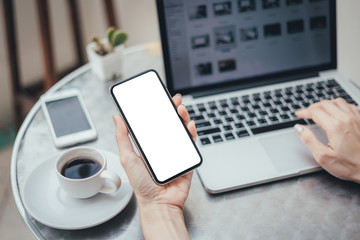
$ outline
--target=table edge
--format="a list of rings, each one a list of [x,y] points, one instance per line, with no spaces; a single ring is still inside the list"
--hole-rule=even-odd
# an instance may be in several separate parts
[[[20,193],[18,188],[18,184],[16,171],[17,167],[17,161],[18,151],[20,147],[22,139],[28,127],[35,115],[41,107],[41,103],[40,98],[32,108],[24,120],[18,132],[14,143],[11,157],[10,176],[12,193],[18,210],[22,218],[33,234],[35,236],[39,239],[39,236],[43,236],[40,232],[36,227],[31,221],[25,210],[24,206],[21,199]],[[65,85],[76,77],[89,70],[91,65],[85,64],[79,68],[69,74],[62,79],[58,82],[45,93],[42,96],[48,95],[54,92],[60,88]],[[45,239],[44,237],[40,239]]]

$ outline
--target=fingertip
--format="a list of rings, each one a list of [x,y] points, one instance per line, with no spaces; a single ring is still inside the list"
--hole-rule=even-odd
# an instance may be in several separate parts
[[[113,115],[113,119],[115,123],[115,126],[122,127],[123,120],[121,116],[119,115]]]
[[[113,121],[116,128],[118,125],[118,116],[116,115],[112,115]]]
[[[179,115],[181,115],[183,111],[182,107],[182,103],[181,105],[177,106],[177,111]]]
[[[193,120],[191,120],[188,125],[195,128],[195,121]]]
[[[189,130],[194,130],[195,129],[196,130],[195,124],[194,120],[192,120],[188,122],[187,126]]]
[[[180,93],[178,93],[174,95],[172,99],[176,107],[177,107],[181,104],[182,100],[182,97]]]
[[[195,122],[196,121],[192,120],[187,124],[187,127],[189,131],[192,136],[194,141],[196,141],[196,137],[197,135]]]
[[[304,129],[304,126],[300,124],[296,124],[294,127],[295,132],[299,135],[300,134],[301,134]]]
[[[310,140],[314,140],[312,139],[316,138],[314,134],[313,134],[311,130],[304,125],[300,124],[295,124],[294,127],[293,127],[296,133],[302,141],[306,144],[305,142],[305,138]],[[310,142],[308,140],[306,142]]]
[[[186,111],[186,108],[184,104],[180,104],[178,107],[178,109],[184,108]]]
[[[182,113],[186,113],[187,114],[188,113],[185,105],[184,104],[180,104],[178,108],[178,111]]]
[[[185,124],[185,125],[189,125],[188,124],[190,120],[190,117],[186,108],[184,104],[181,104],[177,109],[177,111],[179,115],[182,119]]]
[[[296,133],[299,138],[309,149],[312,153],[316,161],[320,161],[319,160],[321,153],[327,152],[327,147],[321,142],[320,141],[310,129],[305,126],[300,124],[295,124],[294,129]]]
[[[298,136],[302,142],[304,142],[305,145],[309,145],[308,144],[313,137],[315,137],[316,136],[312,136],[312,134],[311,130],[307,131],[308,130],[304,125],[300,124],[295,124],[293,128],[294,128],[295,132]]]

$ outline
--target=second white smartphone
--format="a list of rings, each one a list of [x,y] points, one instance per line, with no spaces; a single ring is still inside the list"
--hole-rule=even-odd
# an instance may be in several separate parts
[[[70,89],[68,90],[64,90],[45,97],[41,97],[42,109],[49,125],[51,134],[56,147],[60,148],[96,139],[97,135],[94,125],[86,108],[79,91],[75,89]]]
[[[179,116],[170,96],[157,74],[154,70],[150,70],[116,84],[111,87],[110,91],[115,102],[118,107],[123,118],[137,147],[155,182],[159,184],[164,184],[190,171],[199,166],[202,162],[202,158],[186,127]]]

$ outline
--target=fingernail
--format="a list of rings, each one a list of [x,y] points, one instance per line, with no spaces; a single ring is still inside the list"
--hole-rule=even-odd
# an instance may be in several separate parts
[[[181,97],[183,96],[179,93],[178,93],[175,95]]]
[[[299,125],[301,124],[297,124],[294,126],[294,130],[295,129],[297,133],[301,133],[303,130],[303,126]]]

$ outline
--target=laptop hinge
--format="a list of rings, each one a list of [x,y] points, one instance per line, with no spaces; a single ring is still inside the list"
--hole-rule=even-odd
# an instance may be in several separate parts
[[[236,85],[219,88],[217,87],[213,89],[200,91],[195,93],[191,93],[191,94],[193,98],[197,98],[223,93],[247,89],[258,87],[262,87],[268,85],[285,82],[314,77],[320,76],[318,72],[315,73],[306,73],[298,75],[292,77],[286,76],[288,77],[279,77],[271,79],[262,80],[250,81],[241,83]]]
[[[332,70],[327,70],[319,72],[319,76],[326,76],[333,75],[338,72],[337,71],[336,69],[330,69]]]

